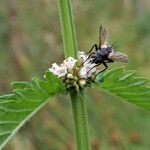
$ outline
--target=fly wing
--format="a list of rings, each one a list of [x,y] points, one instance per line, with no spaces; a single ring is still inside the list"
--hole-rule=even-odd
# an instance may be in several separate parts
[[[128,62],[128,56],[122,53],[113,51],[113,52],[109,54],[108,58],[114,61],[127,62]]]
[[[108,33],[107,29],[105,28],[101,25],[100,24],[99,35],[99,48],[101,48],[105,45],[107,45],[107,41]]]

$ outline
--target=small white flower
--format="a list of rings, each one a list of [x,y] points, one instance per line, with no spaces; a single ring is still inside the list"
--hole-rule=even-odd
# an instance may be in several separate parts
[[[91,76],[92,74],[96,72],[96,68],[95,66],[94,68],[95,64],[87,63],[86,62],[82,68],[81,68],[79,72],[79,76],[82,78],[85,78],[86,80],[86,78]]]
[[[72,73],[74,67],[77,61],[77,60],[72,57],[68,57],[66,60],[65,59],[61,65],[61,66],[65,66],[69,69],[67,70]]]
[[[95,64],[87,63],[85,63],[85,65],[87,72],[87,77],[90,77],[95,71],[96,73],[96,68],[95,66],[94,68]]]
[[[63,66],[59,67],[59,68],[57,72],[58,72],[58,77],[62,77],[66,75],[67,73],[67,67],[66,66]]]
[[[86,52],[80,51],[78,53],[78,58],[80,62],[82,62],[86,60],[87,58],[86,54],[84,53]]]
[[[58,75],[58,72],[57,72],[59,68],[59,66],[55,63],[51,65],[53,66],[50,68],[49,67],[49,71],[55,74],[56,75]]]
[[[59,77],[62,77],[66,75],[67,73],[67,67],[65,66],[60,66],[62,67],[58,66],[55,62],[50,69],[49,67],[49,71],[53,73]]]
[[[80,78],[82,78],[86,79],[87,77],[87,71],[86,67],[82,67],[79,72],[79,73]]]

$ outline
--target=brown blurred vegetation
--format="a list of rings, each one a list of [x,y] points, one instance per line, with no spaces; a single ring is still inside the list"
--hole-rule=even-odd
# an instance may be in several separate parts
[[[29,81],[33,77],[42,77],[46,69],[54,62],[60,63],[63,59],[63,47],[56,0],[1,0],[0,3],[0,94],[9,93],[11,90],[10,84],[12,81],[21,80]],[[129,55],[130,62],[126,66],[127,69],[134,69],[144,76],[150,79],[150,21],[150,0],[118,0],[114,1],[106,0],[102,1],[96,0],[73,0],[73,5],[79,49],[86,51],[88,51],[93,44],[98,42],[98,28],[101,23],[109,29],[109,37],[111,43],[116,43],[119,50]],[[97,150],[149,150],[150,145],[149,141],[150,135],[150,126],[149,113],[134,106],[111,96],[104,94],[99,91],[92,89],[87,93],[88,109],[92,149]],[[68,97],[58,97],[53,99],[29,122],[21,130],[11,141],[5,149],[8,150],[74,150],[75,145],[74,143],[70,103]],[[112,68],[124,65],[119,63],[108,65]]]

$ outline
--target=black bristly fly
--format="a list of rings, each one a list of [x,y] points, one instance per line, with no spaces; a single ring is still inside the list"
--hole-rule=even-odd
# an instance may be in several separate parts
[[[97,75],[102,72],[106,70],[108,68],[107,63],[113,63],[114,61],[127,62],[128,60],[128,56],[122,53],[115,51],[115,49],[113,45],[109,45],[107,42],[107,38],[108,34],[107,30],[101,25],[99,31],[99,45],[95,44],[92,47],[88,53],[85,54],[89,54],[88,59],[87,57],[86,61],[89,60],[90,60],[91,63],[95,64],[95,66],[93,66],[90,70],[102,64],[103,64],[105,68],[99,72],[98,73]],[[91,52],[94,50],[95,47],[95,52]]]

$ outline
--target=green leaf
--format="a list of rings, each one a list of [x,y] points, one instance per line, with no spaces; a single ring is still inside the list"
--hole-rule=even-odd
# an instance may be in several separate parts
[[[107,93],[107,91],[122,98],[127,101],[143,108],[150,110],[150,88],[147,86],[148,80],[142,77],[139,77],[136,73],[135,71],[125,71],[124,67],[119,67],[121,68],[113,69],[108,71],[103,74],[100,74],[97,78],[96,87],[100,88],[101,90],[105,90]]]
[[[37,112],[38,112],[41,107],[47,102],[49,98],[59,93],[61,93],[65,92],[65,88],[63,84],[60,79],[59,79],[54,75],[50,72],[47,71],[45,75],[45,79],[43,80],[37,79],[33,79],[31,83],[25,82],[16,82],[12,83],[14,90],[13,94],[11,94],[0,96],[0,150],[16,132]]]

